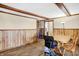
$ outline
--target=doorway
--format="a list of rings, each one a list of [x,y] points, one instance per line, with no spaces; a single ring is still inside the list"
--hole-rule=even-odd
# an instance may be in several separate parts
[[[37,23],[37,31],[38,37],[42,39],[44,37],[41,35],[47,35],[48,33],[49,36],[53,36],[54,30],[54,21],[53,20],[49,21],[43,20],[38,20]]]
[[[54,22],[52,21],[45,21],[45,35],[53,36],[54,30]]]

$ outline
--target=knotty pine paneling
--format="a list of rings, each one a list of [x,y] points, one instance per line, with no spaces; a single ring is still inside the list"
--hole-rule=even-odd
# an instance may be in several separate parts
[[[79,34],[79,29],[64,29],[64,30],[59,28],[55,28],[57,29],[54,29],[54,35],[74,35]]]
[[[11,30],[13,29],[10,29],[6,30],[0,30],[0,50],[10,49],[11,48],[18,47],[26,44],[31,43],[35,41],[36,41],[36,29],[27,29],[21,30],[17,29],[13,30],[15,29]]]
[[[78,37],[78,43],[76,44],[79,44],[79,29],[64,29],[64,30],[60,28],[55,28],[54,31],[54,35],[69,35],[73,38]],[[74,40],[75,40],[75,39],[74,38]]]

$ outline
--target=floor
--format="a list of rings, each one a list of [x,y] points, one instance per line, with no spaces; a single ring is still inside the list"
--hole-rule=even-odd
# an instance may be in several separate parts
[[[42,45],[43,41],[39,41],[37,44],[37,42],[32,44],[23,46],[18,48],[16,48],[3,52],[0,53],[0,56],[38,56],[43,55],[43,49],[44,45],[43,44]]]
[[[2,52],[1,51],[0,56],[44,56],[43,50],[44,46],[44,41],[42,39],[41,41],[31,44],[27,45],[17,48],[16,48]],[[75,56],[79,56],[79,46],[77,46],[75,54]],[[70,52],[66,51],[65,56],[72,56],[72,54]]]

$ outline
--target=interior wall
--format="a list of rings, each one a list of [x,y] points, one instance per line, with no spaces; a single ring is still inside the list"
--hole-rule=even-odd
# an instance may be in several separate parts
[[[62,18],[54,19],[54,35],[64,35],[62,34],[67,35],[68,35],[74,38],[75,41],[76,38],[78,38],[78,42],[77,40],[78,43],[76,44],[79,44],[79,15],[77,15],[75,16],[64,17]],[[63,24],[60,22],[64,22],[64,30],[61,28],[63,28]],[[75,38],[73,37],[77,37]]]
[[[36,29],[36,20],[22,17],[11,15],[3,13],[0,13],[0,29]]]
[[[37,32],[36,27],[36,20],[22,17],[11,15],[3,13],[0,13],[0,51],[3,50],[13,48],[24,45],[30,43],[31,43],[35,41],[36,41],[36,30]]]
[[[71,28],[69,29],[73,28],[71,29],[75,28],[79,28],[79,15],[74,16],[66,17],[55,19],[54,20],[54,28],[63,28],[63,24],[60,22],[66,22],[64,24],[64,28]]]
[[[8,29],[10,30],[2,30],[4,31],[0,30],[0,50],[4,50],[3,51],[7,49],[18,47],[24,45],[32,43],[36,41],[36,30],[34,29],[35,30],[31,29],[33,30],[29,29],[31,30],[28,29],[24,30],[26,29],[22,30],[24,29],[19,30],[15,29],[16,30],[12,30]]]

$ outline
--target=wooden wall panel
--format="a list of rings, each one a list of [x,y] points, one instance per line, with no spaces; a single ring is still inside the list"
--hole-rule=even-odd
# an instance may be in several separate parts
[[[68,35],[72,37],[72,38],[77,37],[78,37],[78,45],[79,43],[79,29],[64,29],[64,31],[63,33],[63,29],[57,28],[55,28],[54,31],[54,35]],[[74,38],[74,40],[75,40],[75,39]]]
[[[70,35],[79,34],[79,29],[66,29],[62,30],[64,29],[60,29],[56,28],[58,29],[54,29],[54,35],[64,35],[62,34],[66,35]]]
[[[0,51],[2,48],[2,32],[0,30]]]
[[[34,42],[35,40],[36,42],[36,30],[34,29],[29,29],[27,30],[0,30],[0,43],[1,41],[0,46],[0,50],[3,50],[12,48],[16,47],[30,43]]]

